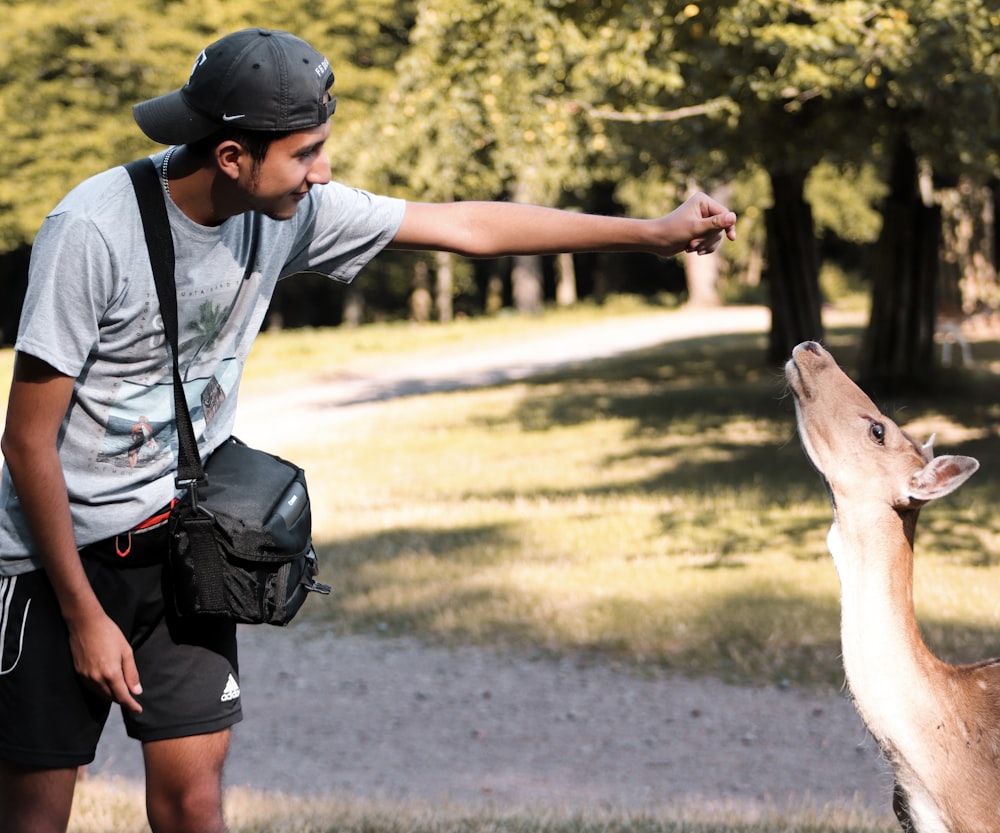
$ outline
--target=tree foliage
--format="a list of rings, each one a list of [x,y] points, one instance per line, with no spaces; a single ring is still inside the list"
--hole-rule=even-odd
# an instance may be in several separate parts
[[[31,241],[43,217],[68,189],[87,176],[156,148],[137,129],[131,117],[132,104],[183,85],[198,50],[227,32],[250,26],[287,29],[319,44],[336,67],[340,120],[360,119],[392,76],[392,66],[406,44],[406,29],[412,19],[411,4],[392,0],[368,0],[361,9],[345,0],[319,0],[263,6],[246,0],[105,0],[8,0],[0,25],[0,132],[0,252]]]
[[[358,150],[355,168],[362,178],[388,190],[427,199],[492,198],[509,193],[517,182],[531,201],[556,203],[562,190],[589,185],[584,136],[546,101],[565,95],[567,68],[575,62],[581,39],[550,7],[532,0],[487,0],[474,4],[461,0],[421,3],[409,50],[396,67],[398,80],[384,100],[375,107],[364,129],[371,131],[368,143],[352,143]]]
[[[870,243],[886,225],[879,216],[895,149],[907,145],[921,165],[949,179],[962,175],[984,184],[1000,174],[1000,59],[996,48],[1000,11],[995,0],[537,0],[319,0],[262,6],[247,0],[8,0],[0,31],[5,46],[0,58],[0,252],[30,242],[44,214],[70,186],[92,172],[153,149],[131,122],[130,104],[181,85],[198,49],[227,31],[252,24],[291,30],[318,44],[334,64],[339,104],[330,149],[335,174],[365,187],[419,199],[514,197],[569,207],[594,207],[594,195],[610,192],[631,211],[649,214],[669,208],[693,182],[710,190],[732,183],[738,209],[750,218],[772,210],[769,276],[780,288],[792,280],[815,280],[782,273],[779,256],[793,248],[802,252],[786,269],[808,268],[817,232]],[[749,256],[737,245],[725,250],[729,259]],[[760,192],[760,171],[766,172],[771,194]],[[766,224],[755,221],[749,232],[758,236]],[[812,328],[814,316],[806,314],[801,327]],[[795,325],[784,337],[800,337]]]

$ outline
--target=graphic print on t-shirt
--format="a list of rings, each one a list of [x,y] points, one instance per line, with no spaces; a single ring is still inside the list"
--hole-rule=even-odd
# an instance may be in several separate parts
[[[162,384],[149,387],[125,381],[118,388],[119,398],[108,413],[105,431],[97,457],[97,463],[109,463],[118,468],[138,469],[151,465],[169,465],[174,459],[169,433],[173,433],[173,407],[172,386]]]
[[[118,469],[140,469],[147,466],[171,467],[175,463],[178,445],[174,416],[174,400],[172,380],[168,377],[163,383],[148,386],[126,381],[118,389],[118,397],[108,414],[104,432],[96,462],[109,464]],[[189,379],[184,382],[185,395],[196,436],[204,433],[226,405],[229,393],[235,386],[239,377],[239,363],[233,358],[215,364],[215,373],[206,377]]]

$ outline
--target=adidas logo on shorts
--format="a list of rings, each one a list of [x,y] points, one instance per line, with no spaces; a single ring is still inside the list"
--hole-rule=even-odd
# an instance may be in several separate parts
[[[238,684],[232,673],[230,673],[224,690],[220,698],[220,702],[227,702],[235,700],[240,697],[240,689]]]

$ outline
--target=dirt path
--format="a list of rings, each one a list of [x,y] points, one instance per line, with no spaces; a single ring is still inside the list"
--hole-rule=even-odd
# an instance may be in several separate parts
[[[377,358],[361,369],[337,374],[332,380],[288,389],[279,396],[241,396],[235,433],[249,443],[273,444],[277,425],[284,434],[313,430],[327,422],[343,423],[357,417],[359,409],[381,402],[402,397],[517,381],[533,375],[668,342],[714,334],[766,332],[771,317],[768,308],[754,306],[662,312],[599,320],[511,342],[473,346],[464,343],[450,350],[441,348],[402,358]]]
[[[637,810],[662,805],[734,805],[747,810],[803,805],[861,807],[889,815],[890,777],[847,698],[789,690],[730,686],[711,679],[690,680],[673,674],[642,678],[608,667],[498,655],[488,650],[428,648],[415,641],[362,636],[338,637],[310,623],[285,629],[245,628],[241,634],[241,682],[245,720],[235,730],[227,783],[300,794],[328,794],[561,808],[611,807]],[[142,770],[138,746],[126,739],[116,716],[107,730],[91,773],[133,777]]]
[[[669,674],[644,679],[611,667],[499,655],[487,649],[431,649],[416,641],[363,636],[340,637],[305,621],[287,629],[243,628],[241,634],[241,683],[245,720],[236,730],[226,778],[230,784],[308,794],[331,794],[571,808],[597,806],[638,809],[666,804],[735,805],[749,809],[803,805],[863,807],[883,814],[891,826],[889,773],[846,697],[794,690],[745,688]],[[602,323],[508,348],[426,359],[323,386],[312,386],[281,398],[242,401],[238,431],[247,441],[265,443],[279,418],[285,431],[318,419],[351,420],[386,398],[520,378],[565,364],[712,332],[765,331],[767,310],[752,308],[682,314],[666,313],[616,324]],[[114,717],[90,772],[133,777],[141,771],[141,755]]]

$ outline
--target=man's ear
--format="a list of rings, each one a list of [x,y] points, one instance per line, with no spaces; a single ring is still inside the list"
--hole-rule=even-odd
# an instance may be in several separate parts
[[[250,158],[249,154],[243,146],[234,140],[227,140],[219,143],[215,149],[215,159],[221,172],[235,181],[239,179],[241,168]]]

